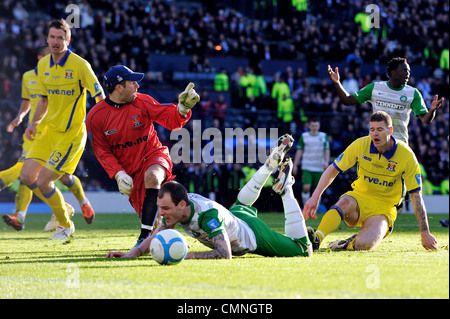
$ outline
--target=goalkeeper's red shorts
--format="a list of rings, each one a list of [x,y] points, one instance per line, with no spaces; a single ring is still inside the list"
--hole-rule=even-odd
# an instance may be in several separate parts
[[[166,173],[166,179],[164,182],[170,181],[176,177],[172,175],[172,169],[173,165],[169,154],[167,150],[163,150],[153,153],[149,158],[145,159],[141,169],[132,176],[133,180],[133,188],[132,192],[129,197],[129,201],[132,206],[141,219],[143,205],[145,194],[145,189],[144,178],[146,170],[152,165],[157,164],[161,166],[165,169]]]

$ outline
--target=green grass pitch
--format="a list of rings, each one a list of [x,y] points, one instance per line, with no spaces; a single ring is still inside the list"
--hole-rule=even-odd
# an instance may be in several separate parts
[[[448,219],[448,215],[429,215],[431,231],[438,240],[439,251],[429,252],[421,247],[418,226],[414,215],[400,215],[396,222],[394,232],[373,251],[363,252],[332,251],[322,248],[311,258],[267,258],[249,254],[229,260],[186,260],[175,266],[159,266],[149,255],[138,259],[106,259],[105,255],[110,250],[128,251],[135,244],[139,230],[138,217],[132,214],[98,214],[92,225],[86,225],[80,213],[75,216],[76,232],[67,242],[47,240],[52,234],[41,231],[50,216],[43,214],[30,214],[27,218],[25,231],[18,232],[1,223],[0,228],[0,299],[21,298],[106,298],[207,299],[274,299],[371,298],[449,298],[449,231],[438,223],[440,219]],[[285,217],[281,214],[259,214],[274,229],[283,232]],[[333,240],[347,238],[356,232],[341,224],[339,229],[327,237],[323,247]],[[207,248],[187,236],[191,251],[199,251]],[[307,224],[316,227],[322,215],[316,221],[307,220]]]

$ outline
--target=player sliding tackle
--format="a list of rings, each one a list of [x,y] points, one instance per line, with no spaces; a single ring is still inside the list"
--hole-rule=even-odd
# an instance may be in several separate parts
[[[312,255],[312,247],[307,235],[307,231],[304,219],[292,189],[294,182],[291,159],[283,160],[287,152],[293,144],[293,138],[287,134],[279,138],[277,145],[272,151],[265,163],[259,169],[239,193],[235,204],[228,209],[218,203],[196,194],[187,192],[183,185],[175,182],[165,183],[160,189],[157,202],[159,213],[163,218],[161,223],[153,233],[138,246],[131,249],[129,253],[111,251],[107,254],[107,258],[117,257],[130,258],[148,254],[151,240],[160,230],[171,229],[178,223],[189,236],[193,237],[212,250],[201,252],[189,252],[185,259],[201,259],[230,258],[250,253],[266,256],[291,257]],[[258,198],[262,187],[266,182],[269,176],[275,172],[280,165],[279,174],[273,185],[273,190],[281,196],[285,215],[285,230],[286,236],[270,229],[262,220],[257,217],[257,209],[251,206]]]

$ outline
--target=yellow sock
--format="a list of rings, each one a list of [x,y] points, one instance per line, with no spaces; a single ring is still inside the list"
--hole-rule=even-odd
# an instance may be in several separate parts
[[[19,187],[15,197],[15,201],[16,213],[20,211],[25,212],[26,212],[30,203],[32,199],[33,193],[27,186],[21,183]]]
[[[72,177],[72,183],[71,185],[67,185],[69,189],[79,202],[81,202],[85,199],[85,195],[81,182],[77,176],[73,175],[71,175]]]
[[[349,250],[355,250],[354,245],[354,243],[357,237],[356,237],[347,245],[346,249]]]
[[[21,170],[23,166],[23,162],[17,162],[17,163],[8,169],[4,170],[5,171],[0,171],[0,178],[2,181],[2,185],[3,186],[0,186],[5,188],[10,186],[17,178],[19,178]]]
[[[37,186],[37,184],[36,182],[31,185],[28,186],[28,187],[33,193],[35,195],[45,203],[50,206],[48,201],[47,198],[45,198]]]
[[[337,206],[333,205],[330,209],[323,217],[316,231],[316,233],[320,239],[320,243],[322,243],[323,239],[330,233],[337,229],[339,226],[343,218],[342,219],[343,214],[341,209]]]
[[[27,186],[34,194],[51,208],[53,213],[57,219],[60,225],[67,228],[71,225],[69,217],[66,208],[65,202],[63,197],[60,191],[55,187],[54,190],[49,193],[44,195],[39,189],[36,182],[31,185]]]
[[[66,208],[64,199],[62,193],[55,187],[52,191],[46,194],[43,194],[46,199],[48,204],[52,210],[53,213],[61,226],[68,228],[72,225],[71,224]]]

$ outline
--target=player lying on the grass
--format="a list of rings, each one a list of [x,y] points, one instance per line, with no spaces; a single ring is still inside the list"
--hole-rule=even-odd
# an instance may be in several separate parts
[[[330,244],[329,248],[336,249],[359,250],[370,250],[374,248],[392,231],[397,215],[396,206],[401,199],[404,181],[411,198],[417,220],[419,224],[422,243],[423,247],[428,250],[437,250],[437,241],[429,230],[426,209],[422,197],[420,167],[414,154],[408,145],[401,141],[396,140],[392,135],[393,129],[391,117],[385,111],[378,111],[370,117],[370,136],[358,138],[329,166],[322,176],[316,189],[305,205],[303,213],[306,220],[310,214],[316,211],[321,196],[326,189],[333,181],[339,173],[347,170],[357,164],[357,177],[352,186],[353,190],[345,193],[330,209],[323,217],[316,231],[308,226],[308,231],[314,250],[318,249],[326,236],[337,228],[342,219],[349,228],[362,227],[359,233],[345,240],[339,240]]]
[[[138,246],[131,249],[129,253],[117,252],[112,251],[107,254],[107,258],[117,257],[130,258],[137,257],[150,253],[149,248],[152,238],[161,230],[174,228],[176,224],[180,225],[188,235],[198,240],[213,250],[202,252],[189,252],[185,259],[201,259],[230,258],[248,253],[252,253],[264,256],[277,256],[281,257],[312,256],[312,247],[307,235],[307,231],[304,219],[292,189],[294,182],[292,175],[292,159],[283,160],[286,153],[292,145],[293,138],[286,134],[278,139],[278,144],[272,151],[265,163],[252,177],[239,193],[235,205],[227,209],[218,203],[193,193],[188,194],[184,186],[176,182],[165,183],[161,188],[158,195],[159,214],[163,217],[162,221],[154,232]],[[274,191],[281,195],[285,216],[285,236],[269,228],[262,220],[257,217],[257,209],[251,206],[258,198],[262,187],[272,173],[276,171],[280,164],[279,174],[273,185]]]

